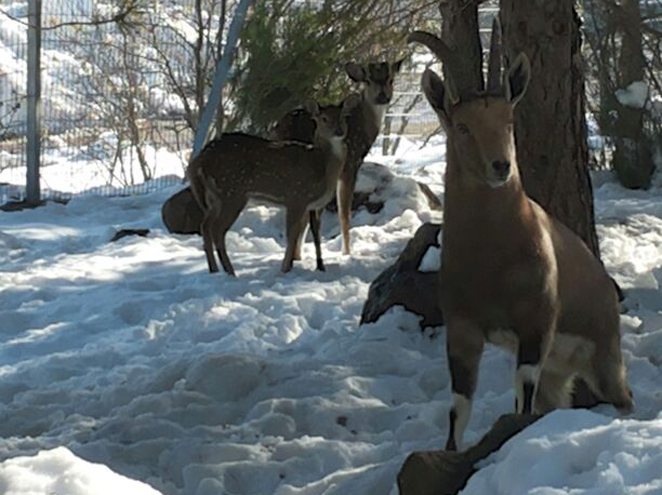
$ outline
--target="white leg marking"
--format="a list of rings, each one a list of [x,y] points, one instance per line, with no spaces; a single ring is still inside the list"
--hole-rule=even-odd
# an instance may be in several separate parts
[[[540,365],[525,365],[518,366],[516,373],[515,386],[517,401],[517,413],[521,415],[524,405],[524,383],[532,383],[534,386],[534,395],[532,401],[532,409],[535,409],[535,398],[537,386],[539,380],[541,368]]]
[[[458,451],[461,451],[463,434],[469,421],[472,408],[472,400],[460,394],[453,393],[453,406],[456,416],[454,431],[454,438],[456,447]]]

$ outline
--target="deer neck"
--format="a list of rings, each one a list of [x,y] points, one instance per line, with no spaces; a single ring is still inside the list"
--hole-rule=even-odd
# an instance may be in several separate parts
[[[333,137],[326,139],[322,139],[316,138],[314,147],[320,152],[321,156],[320,158],[324,161],[327,177],[336,180],[345,161],[347,150],[346,142],[344,137],[333,136]]]
[[[369,101],[364,91],[362,94],[362,98],[361,103],[358,108],[361,110],[364,121],[367,125],[366,126],[367,130],[372,130],[376,136],[381,128],[382,123],[388,104],[379,104]]]

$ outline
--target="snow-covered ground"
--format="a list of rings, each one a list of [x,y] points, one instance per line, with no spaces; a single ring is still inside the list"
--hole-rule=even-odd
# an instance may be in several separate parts
[[[386,314],[376,324],[357,326],[370,282],[392,262],[421,223],[434,217],[411,179],[393,182],[385,209],[374,215],[361,210],[353,219],[353,256],[342,256],[337,221],[328,213],[323,219],[325,273],[316,272],[312,243],[305,244],[303,261],[285,276],[278,271],[284,252],[281,211],[253,205],[242,215],[229,234],[228,248],[239,277],[208,274],[199,237],[169,235],[161,223],[160,207],[177,187],[145,195],[113,198],[87,196],[33,210],[0,215],[0,494],[41,494],[94,495],[112,493],[183,495],[375,495],[396,494],[395,477],[405,457],[413,450],[441,448],[445,439],[450,395],[442,328],[420,333],[417,317],[398,308]],[[662,195],[660,184],[645,192],[625,191],[604,174],[595,176],[596,210],[605,264],[627,292],[627,313],[622,317],[623,345],[637,407],[632,417],[621,418],[607,405],[588,411],[556,411],[510,441],[468,483],[466,494],[662,494]],[[499,415],[512,410],[514,362],[509,355],[490,346],[483,358],[480,382],[466,441],[478,441]],[[443,147],[440,139],[420,152],[416,143],[404,143],[398,156],[387,163],[400,175],[429,183],[436,193],[443,193]],[[150,235],[108,242],[118,228],[150,228]]]

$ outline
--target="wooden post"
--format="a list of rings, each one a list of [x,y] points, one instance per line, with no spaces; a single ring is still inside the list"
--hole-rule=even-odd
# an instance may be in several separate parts
[[[28,43],[27,66],[27,131],[26,150],[27,164],[26,187],[26,201],[33,206],[39,204],[41,199],[40,190],[40,169],[41,113],[41,68],[40,63],[41,41],[41,11],[42,4],[41,0],[29,0],[28,11]]]

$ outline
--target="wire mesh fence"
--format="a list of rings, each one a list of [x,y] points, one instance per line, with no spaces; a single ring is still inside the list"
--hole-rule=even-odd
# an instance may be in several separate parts
[[[171,96],[164,89],[163,71],[155,64],[147,42],[158,19],[130,28],[114,22],[99,22],[108,17],[108,6],[92,0],[54,0],[42,4],[41,58],[42,78],[41,95],[41,160],[40,171],[42,199],[66,199],[76,194],[92,193],[106,195],[131,194],[181,182],[184,170],[186,150],[190,146],[191,134]],[[4,2],[0,19],[0,185],[0,203],[22,199],[25,190],[26,164],[26,69],[28,18],[27,2]],[[175,60],[182,44],[173,30],[162,30],[158,40],[160,53]],[[195,3],[178,2],[181,15],[189,13]],[[181,60],[180,68],[186,66],[186,60]]]
[[[220,47],[223,18],[231,17],[231,11],[220,11],[232,2],[207,0],[208,11],[196,10],[197,0],[162,0],[149,2],[149,12],[141,12],[140,22],[105,22],[117,12],[116,3],[105,3],[99,0],[51,0],[42,3],[41,64],[42,71],[41,194],[43,199],[66,199],[78,194],[117,195],[135,194],[181,183],[191,145],[199,101],[198,74],[194,74],[196,30],[201,25],[207,29],[206,55],[212,62]],[[26,176],[26,110],[28,1],[0,0],[0,203],[24,199]],[[385,154],[394,154],[402,138],[424,138],[438,127],[437,119],[420,92],[420,74],[424,65],[413,62],[397,81],[394,101],[386,115],[385,125],[377,143]],[[481,10],[481,24],[488,29],[496,10],[490,1]],[[429,53],[419,47],[419,54],[430,57]],[[214,66],[200,68],[211,72]]]

